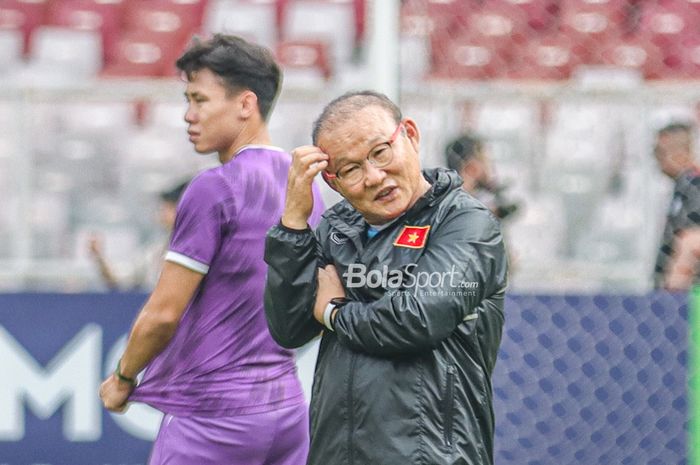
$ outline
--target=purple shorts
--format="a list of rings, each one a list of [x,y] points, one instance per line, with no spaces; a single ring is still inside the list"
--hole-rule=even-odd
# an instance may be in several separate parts
[[[308,407],[303,403],[298,405],[264,413],[218,418],[188,417],[178,417],[168,414],[164,415],[149,461],[149,465],[300,465],[306,464],[309,442]]]

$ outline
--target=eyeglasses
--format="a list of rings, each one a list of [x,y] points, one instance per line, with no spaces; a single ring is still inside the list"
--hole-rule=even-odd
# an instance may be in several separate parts
[[[356,162],[346,164],[335,173],[331,173],[323,170],[322,174],[326,181],[337,178],[339,182],[348,187],[360,183],[366,176],[366,169],[363,162],[360,163]],[[381,168],[387,166],[393,160],[393,144],[396,140],[403,126],[403,122],[400,122],[392,135],[388,141],[380,144],[371,149],[365,160],[377,168]]]

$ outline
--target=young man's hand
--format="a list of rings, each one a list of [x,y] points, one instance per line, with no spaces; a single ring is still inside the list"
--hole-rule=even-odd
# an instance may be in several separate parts
[[[101,385],[99,391],[99,395],[106,409],[118,413],[122,413],[126,410],[127,404],[127,400],[133,389],[132,385],[126,382],[121,381],[112,373]]]

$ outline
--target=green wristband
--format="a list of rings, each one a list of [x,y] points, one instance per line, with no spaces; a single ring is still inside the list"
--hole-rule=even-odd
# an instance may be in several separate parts
[[[130,384],[134,389],[137,385],[137,383],[136,379],[128,377],[122,374],[120,370],[120,366],[121,360],[119,360],[116,368],[114,372],[114,375],[121,381]]]

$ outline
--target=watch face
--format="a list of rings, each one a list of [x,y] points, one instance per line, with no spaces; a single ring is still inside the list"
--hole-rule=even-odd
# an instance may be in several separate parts
[[[335,297],[337,298],[332,298],[329,302],[337,307],[338,307],[342,306],[348,303],[349,301],[350,300],[344,297]]]

